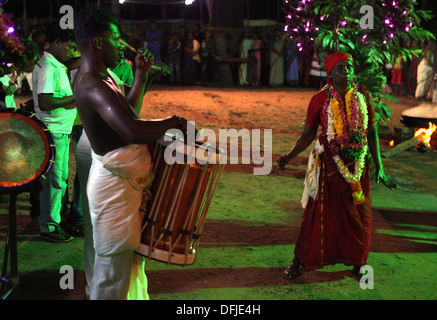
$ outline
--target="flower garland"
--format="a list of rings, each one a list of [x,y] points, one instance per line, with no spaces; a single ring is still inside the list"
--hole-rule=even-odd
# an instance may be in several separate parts
[[[367,142],[367,135],[368,117],[367,108],[364,96],[360,93],[354,84],[347,92],[345,96],[346,107],[338,92],[332,87],[330,87],[331,96],[329,104],[326,109],[327,117],[327,133],[328,147],[340,173],[343,177],[351,186],[354,204],[362,204],[365,200],[365,196],[362,189],[360,181],[366,161],[366,157],[368,149]],[[352,174],[341,157],[354,159],[354,171]]]

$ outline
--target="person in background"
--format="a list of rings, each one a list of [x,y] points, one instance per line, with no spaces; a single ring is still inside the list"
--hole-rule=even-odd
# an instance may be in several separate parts
[[[253,86],[258,86],[259,82],[258,74],[257,69],[257,63],[258,63],[254,48],[248,51],[248,56],[246,60],[247,68],[247,81],[248,85]]]
[[[6,108],[16,108],[15,98],[14,96],[18,89],[18,87],[16,83],[17,77],[17,72],[12,68],[10,68],[10,72],[1,77],[0,78],[0,82],[2,86],[2,89],[5,94],[4,102]]]
[[[169,53],[168,51],[169,59],[169,70],[170,68],[169,83],[170,85],[176,84],[181,85],[181,56],[182,44],[179,38],[179,33],[173,33],[170,39],[169,44]]]
[[[182,56],[182,81],[184,85],[192,85],[197,83],[197,66],[201,61],[200,54],[199,56],[200,45],[196,39],[194,39],[192,32],[188,32],[187,41],[183,47]]]
[[[281,30],[275,28],[273,38],[270,42],[270,69],[269,86],[276,87],[283,86],[284,82],[284,68],[285,46],[284,39],[282,33],[281,35]]]
[[[164,34],[156,21],[152,21],[150,25],[150,29],[147,30],[145,34],[145,41],[147,41],[147,48],[155,58],[157,60],[161,60],[162,52],[161,53],[162,46],[162,42],[164,38]]]
[[[402,57],[398,56],[395,60],[393,67],[391,83],[394,87],[394,94],[397,95],[401,95],[402,92],[403,80],[402,74],[403,70],[403,64]]]
[[[250,34],[248,30],[244,31],[242,39],[240,43],[240,47],[239,53],[240,51],[240,57],[243,61],[248,58],[248,51],[253,48],[254,41],[251,34]],[[239,67],[239,85],[248,85],[247,76],[247,63],[242,62]]]
[[[201,59],[202,67],[201,71],[202,80],[202,84],[205,85],[209,83],[220,82],[220,68],[219,61],[217,58],[217,48],[215,38],[211,30],[205,30],[205,38],[202,43]]]
[[[327,56],[327,52],[320,48],[316,42],[314,42],[313,47],[313,56],[310,68],[309,74],[314,86],[319,90],[323,87],[326,82],[327,75],[325,70],[324,61]]]
[[[299,83],[299,48],[295,40],[288,37],[285,43],[286,48],[285,69],[285,79],[286,85],[291,86],[297,86]]]
[[[264,50],[265,46],[264,42],[258,32],[253,32],[252,36],[254,40],[253,45],[253,49],[255,52],[255,56],[257,60],[257,71],[258,83],[255,85],[259,85],[260,81],[261,81],[263,56],[262,51]]]
[[[419,100],[431,100],[432,96],[434,76],[436,72],[437,68],[437,42],[433,40],[426,47],[423,54],[420,62],[417,69],[417,85],[415,93],[415,98]]]
[[[68,29],[61,29],[58,23],[54,23],[47,29],[49,44],[42,57],[35,66],[33,70],[33,98],[36,114],[48,127],[52,135],[56,149],[56,157],[51,169],[42,183],[42,189],[40,193],[40,229],[42,238],[52,242],[70,242],[73,238],[60,227],[61,218],[62,200],[67,188],[69,164],[70,136],[77,112],[75,107],[73,93],[65,63],[72,57],[76,46],[73,33]]]

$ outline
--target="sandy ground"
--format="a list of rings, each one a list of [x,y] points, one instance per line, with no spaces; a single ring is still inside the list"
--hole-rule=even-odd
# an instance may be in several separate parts
[[[309,300],[342,299],[389,300],[397,299],[437,300],[437,276],[435,272],[437,261],[437,153],[408,150],[383,161],[386,173],[398,184],[397,190],[389,190],[380,184],[372,183],[373,211],[374,216],[372,245],[368,263],[374,270],[374,289],[362,289],[348,267],[340,264],[313,271],[304,271],[293,282],[281,278],[282,270],[290,263],[303,211],[300,202],[309,148],[282,172],[274,165],[269,175],[253,175],[254,164],[226,164],[207,217],[201,239],[196,262],[188,266],[169,265],[155,260],[146,261],[151,300]],[[196,122],[196,127],[212,129],[217,133],[219,129],[272,129],[272,162],[292,146],[300,134],[308,103],[315,91],[310,89],[288,88],[236,88],[170,87],[156,84],[145,98],[141,115],[145,118],[159,118],[178,114]],[[24,193],[19,196],[18,211],[18,246],[20,279],[19,298],[28,300],[39,299],[84,300],[83,238],[78,237],[68,244],[53,244],[42,241],[37,231],[30,228],[28,196]],[[402,111],[417,105],[413,99],[401,98],[397,103],[389,102],[394,114],[388,126],[380,129],[382,151],[387,150],[395,127],[401,127],[400,119]],[[60,290],[59,282],[62,275],[59,271],[62,265],[71,265],[75,271],[74,289]],[[7,223],[7,210],[3,205],[0,212],[0,253],[3,252]],[[71,160],[71,177],[75,170],[74,156]],[[265,145],[261,139],[261,151]]]

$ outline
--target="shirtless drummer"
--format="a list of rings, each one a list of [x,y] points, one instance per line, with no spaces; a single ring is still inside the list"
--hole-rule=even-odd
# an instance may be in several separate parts
[[[147,144],[157,140],[169,129],[176,128],[186,132],[187,123],[185,119],[175,116],[166,119],[146,121],[138,119],[128,102],[118,88],[113,78],[108,73],[106,69],[116,67],[121,58],[123,47],[119,42],[120,32],[118,21],[111,13],[100,9],[92,8],[81,12],[75,20],[75,35],[82,57],[80,69],[77,73],[74,85],[75,102],[85,130],[92,146],[92,163],[87,188],[96,255],[90,299],[147,299],[147,280],[144,269],[144,258],[134,253],[140,242],[142,218],[139,209],[142,197],[141,185],[136,182],[146,180],[150,166],[151,159]],[[147,49],[144,53],[144,64],[136,73],[134,78],[141,82],[138,88],[146,85],[146,74],[155,61]],[[135,164],[136,168],[130,168],[127,163]],[[137,171],[139,162],[144,170]]]

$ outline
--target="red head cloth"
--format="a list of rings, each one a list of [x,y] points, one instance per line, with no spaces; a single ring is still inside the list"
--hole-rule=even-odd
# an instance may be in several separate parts
[[[337,52],[330,54],[324,61],[325,69],[328,79],[328,84],[332,86],[332,81],[330,77],[329,78],[329,74],[334,67],[337,63],[344,60],[348,60],[352,62],[353,65],[353,60],[352,56],[348,53],[344,52]]]

